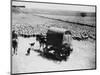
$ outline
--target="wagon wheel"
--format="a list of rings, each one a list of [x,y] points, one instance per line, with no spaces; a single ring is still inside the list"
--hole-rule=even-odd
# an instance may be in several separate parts
[[[70,46],[63,45],[62,48],[62,54],[66,56],[69,56],[72,50],[70,47]]]
[[[58,60],[62,60],[61,55],[61,49],[56,48],[52,49],[54,50],[54,54],[55,56]]]
[[[60,60],[62,60],[61,55],[60,57],[60,53],[54,52],[55,57]]]

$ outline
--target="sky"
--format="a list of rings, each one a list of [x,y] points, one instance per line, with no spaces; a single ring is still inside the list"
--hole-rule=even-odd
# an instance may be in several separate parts
[[[85,6],[73,5],[69,5],[65,4],[67,5],[59,4],[50,4],[42,3],[28,2],[20,2],[16,1],[18,2],[13,1],[12,4],[13,5],[24,5],[27,7],[25,8],[30,8],[43,9],[53,10],[57,10],[70,11],[76,11],[89,12],[95,12],[95,7],[91,6]]]

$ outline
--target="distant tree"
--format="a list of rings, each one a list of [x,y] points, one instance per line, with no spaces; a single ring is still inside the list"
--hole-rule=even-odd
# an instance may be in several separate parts
[[[81,17],[85,17],[86,15],[87,14],[83,12],[81,13],[80,14]]]

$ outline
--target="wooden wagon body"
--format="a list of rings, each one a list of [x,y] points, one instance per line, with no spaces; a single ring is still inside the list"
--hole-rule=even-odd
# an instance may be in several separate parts
[[[47,45],[51,45],[60,47],[62,44],[63,37],[63,33],[60,33],[48,30],[47,35]]]

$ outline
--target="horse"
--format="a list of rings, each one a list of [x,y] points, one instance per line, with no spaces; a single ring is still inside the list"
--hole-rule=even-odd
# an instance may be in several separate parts
[[[44,49],[46,45],[46,37],[41,34],[40,35],[36,35],[36,40],[39,41],[40,45],[40,50],[41,50]],[[41,49],[41,48],[42,48],[42,49]]]

